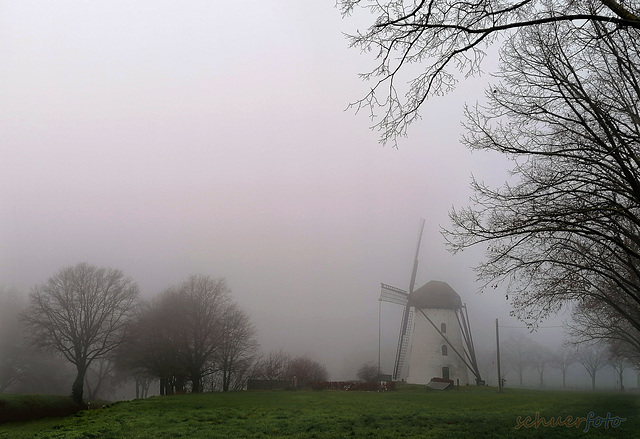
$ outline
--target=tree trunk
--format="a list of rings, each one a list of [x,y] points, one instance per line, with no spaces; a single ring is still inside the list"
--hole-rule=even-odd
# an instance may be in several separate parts
[[[74,382],[72,386],[72,399],[77,403],[82,405],[83,399],[83,394],[84,380],[86,372],[86,365],[77,365],[77,375]]]
[[[230,383],[230,372],[225,370],[223,372],[223,392],[227,392],[229,391]]]
[[[592,380],[592,391],[595,391],[596,375],[594,372],[591,376]]]
[[[151,383],[151,382],[149,379],[145,379],[142,384],[141,386],[142,388],[142,393],[141,397],[143,398],[147,398],[148,394],[149,387]]]
[[[167,382],[167,378],[160,378],[160,395],[163,396],[167,395],[168,394],[167,390],[168,385]]]
[[[563,378],[563,389],[566,389],[566,371],[563,371],[562,380]]]
[[[176,394],[176,393],[180,394],[185,392],[185,378],[181,377],[173,377],[172,394]]]
[[[95,393],[90,384],[88,378],[88,374],[85,373],[84,384],[87,391],[87,396],[88,400],[94,400],[95,398]]]
[[[619,372],[620,388],[621,391],[624,391],[623,378],[623,369],[621,368]]]
[[[198,374],[191,374],[192,387],[191,391],[193,392],[191,393],[202,393],[202,377]]]

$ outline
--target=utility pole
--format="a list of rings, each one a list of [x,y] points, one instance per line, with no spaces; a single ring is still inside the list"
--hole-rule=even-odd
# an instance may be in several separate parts
[[[495,323],[496,331],[496,335],[497,357],[497,362],[498,384],[498,388],[499,392],[502,392],[503,388],[502,380],[501,376],[500,359],[500,349],[499,334],[499,330],[498,319],[496,318]]]
[[[381,301],[379,298],[379,313],[378,318],[379,322],[378,326],[378,356],[377,375],[378,375],[377,380],[380,381],[381,367]]]

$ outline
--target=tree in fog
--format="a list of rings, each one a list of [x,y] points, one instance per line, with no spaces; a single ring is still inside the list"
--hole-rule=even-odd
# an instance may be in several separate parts
[[[20,318],[27,305],[26,296],[17,291],[0,287],[0,394],[5,392],[29,394],[39,393],[50,394],[68,394],[68,382],[75,379],[71,365],[63,360],[58,352],[43,352],[30,345],[27,339],[27,330],[24,323]]]
[[[621,32],[629,42],[638,41],[635,30],[640,29],[640,2],[633,0],[626,1],[608,0],[567,1],[561,0],[477,0],[462,2],[451,0],[439,0],[408,2],[401,0],[339,0],[343,15],[348,16],[360,9],[368,10],[374,16],[369,27],[350,36],[350,44],[364,53],[373,53],[377,61],[371,70],[360,75],[363,80],[373,82],[369,93],[352,105],[357,110],[368,109],[383,142],[394,142],[398,136],[406,135],[408,125],[420,118],[420,109],[431,96],[440,96],[453,90],[460,79],[480,73],[486,49],[494,43],[500,45],[506,54],[519,56],[519,51],[527,49],[527,30],[537,28],[541,35],[553,35],[555,26],[564,25],[579,27],[606,26],[609,33]],[[578,40],[570,38],[559,41],[563,48],[571,48],[577,52],[590,50],[592,44],[588,39]],[[535,75],[532,80],[538,80],[539,75]],[[519,44],[513,47],[513,41]]]
[[[598,343],[592,344],[583,344],[579,346],[576,355],[576,359],[585,369],[591,378],[592,386],[592,390],[595,390],[596,382],[596,376],[597,372],[606,366],[608,361],[608,355],[605,347]]]
[[[87,399],[92,400],[100,399],[105,400],[111,399],[119,385],[122,384],[122,377],[118,375],[115,363],[111,358],[102,358],[93,362],[91,366],[87,368],[85,376],[85,387]]]
[[[294,357],[280,349],[272,351],[258,359],[255,364],[251,377],[257,379],[272,381],[289,380],[297,386],[303,386],[315,383],[325,382],[328,378],[328,373],[326,367],[317,361],[312,359],[307,356],[300,356]]]
[[[0,349],[0,394],[5,392],[7,389],[21,381],[22,358],[19,357],[20,353],[19,351],[12,347],[10,350]]]
[[[478,365],[480,372],[480,376],[485,377],[487,385],[493,385],[494,379],[497,384],[497,350],[495,349],[481,349],[476,351]],[[505,359],[504,352],[501,352],[501,379],[505,382],[509,371]]]
[[[474,206],[451,212],[454,227],[446,234],[455,252],[476,244],[487,245],[486,260],[476,269],[487,286],[505,282],[517,317],[534,325],[569,303],[593,303],[604,308],[607,316],[615,316],[640,331],[640,284],[637,280],[640,266],[640,141],[640,111],[637,104],[640,99],[640,30],[593,22],[564,22],[540,26],[531,26],[506,41],[499,73],[500,82],[487,92],[487,104],[468,110],[466,145],[471,149],[500,152],[513,161],[513,181],[496,190],[474,180]]]
[[[231,300],[230,291],[224,279],[195,274],[183,282],[164,291],[141,308],[132,329],[134,335],[118,354],[118,365],[141,379],[156,376],[160,381],[160,393],[164,395],[184,391],[189,383],[192,392],[197,393],[204,391],[203,382],[220,383],[222,390],[231,390],[243,385],[244,380],[251,370],[257,346],[255,329],[248,316]]]
[[[251,371],[257,356],[258,343],[255,326],[251,322],[249,316],[235,304],[230,304],[226,308],[222,317],[221,342],[215,360],[222,379],[222,391],[237,390],[242,389],[247,378]]]
[[[623,380],[624,370],[630,365],[628,351],[627,353],[628,346],[617,340],[615,340],[608,343],[609,364],[612,366],[617,376],[617,380],[621,391],[624,391],[624,385]]]
[[[576,356],[575,349],[569,346],[561,346],[553,353],[551,357],[550,362],[551,367],[555,368],[561,371],[562,377],[563,389],[566,389],[566,378],[567,372],[570,366],[576,362]]]
[[[180,312],[182,306],[179,296],[170,291],[166,291],[155,298],[143,304],[139,309],[131,327],[131,336],[117,351],[115,360],[117,368],[130,375],[137,381],[144,382],[148,376],[160,379],[160,395],[172,394],[177,390],[181,390],[186,376],[186,371],[181,361],[181,352],[185,349],[182,331],[183,317]]]
[[[376,382],[378,377],[378,370],[377,365],[372,362],[365,363],[358,369],[357,376],[358,379],[364,382]]]
[[[135,388],[135,398],[145,398],[148,392],[150,386],[156,379],[160,379],[161,373],[156,372],[160,369],[156,361],[151,358],[149,346],[142,344],[149,340],[148,333],[141,331],[140,322],[140,315],[139,313],[131,327],[130,336],[126,342],[116,351],[113,357],[114,369],[121,382],[133,381]],[[160,394],[165,394],[164,388],[161,388]]]
[[[26,354],[20,329],[20,323],[16,317],[21,312],[23,307],[19,300],[18,293],[2,287],[0,290],[0,393],[4,393],[10,387],[20,382],[25,366]]]
[[[550,363],[552,358],[551,352],[545,347],[536,343],[533,347],[531,358],[531,365],[532,369],[536,371],[538,375],[539,379],[539,387],[542,388],[544,387],[544,373],[547,367]]]
[[[223,318],[225,310],[229,303],[229,295],[230,291],[224,279],[201,275],[191,276],[191,277],[176,287],[175,292],[182,301],[182,306],[179,311],[183,319],[181,330],[183,338],[183,348],[180,353],[180,357],[192,386],[192,392],[197,393],[202,391],[202,380],[205,375],[212,373],[212,361],[222,346],[223,335]]]
[[[299,356],[290,360],[287,366],[287,377],[290,379],[295,379],[299,385],[306,385],[316,383],[324,382],[328,380],[328,373],[326,367],[322,364],[306,356]]]
[[[160,379],[161,395],[184,391],[187,382],[191,382],[191,392],[196,393],[202,392],[203,378],[215,372],[214,359],[222,345],[222,321],[225,310],[229,305],[229,289],[224,279],[201,275],[193,275],[183,282],[164,291],[143,310],[134,326],[138,341],[127,347],[124,362],[130,361],[132,367],[137,367]]]
[[[291,360],[291,355],[285,352],[281,349],[271,351],[257,360],[252,375],[253,378],[267,380],[271,381],[287,379],[287,371],[289,363]]]
[[[631,363],[640,363],[640,330],[633,326],[629,319],[613,307],[597,298],[589,297],[579,301],[574,307],[572,313],[572,321],[568,323],[569,334],[576,343],[595,342],[601,341],[610,345],[615,352],[615,357],[624,358]],[[636,309],[636,305],[632,304],[625,294],[620,292],[615,286],[611,286],[608,293],[612,300],[619,296],[620,300],[617,307],[636,320],[640,320],[640,306]],[[635,278],[635,274],[631,273],[629,275]]]
[[[519,333],[516,335],[512,335],[503,342],[501,348],[501,354],[505,369],[514,371],[518,377],[519,386],[523,387],[524,381],[524,375],[527,370],[532,369],[535,345],[531,339]]]
[[[84,380],[88,368],[95,361],[108,355],[118,348],[126,340],[129,321],[135,307],[139,293],[137,285],[119,270],[115,269],[98,267],[84,263],[63,268],[45,282],[34,287],[29,296],[29,306],[23,315],[33,343],[40,348],[59,352],[76,368],[76,377],[72,386],[72,398],[78,403],[82,403]]]
[[[352,105],[357,109],[369,108],[384,143],[406,134],[407,126],[419,117],[419,110],[429,97],[452,91],[460,77],[479,74],[486,47],[496,43],[500,48],[500,61],[496,76],[501,83],[491,87],[486,96],[487,104],[468,108],[464,142],[470,149],[497,152],[513,161],[513,182],[494,189],[474,179],[474,207],[451,212],[453,229],[446,233],[454,252],[476,244],[487,245],[487,260],[477,268],[487,287],[506,281],[509,297],[513,297],[514,315],[534,325],[570,302],[595,302],[604,306],[606,315],[626,322],[637,346],[640,325],[640,284],[638,280],[640,251],[640,174],[639,170],[640,98],[640,1],[593,0],[579,1],[540,0],[512,1],[487,0],[463,2],[445,0],[406,2],[399,0],[340,0],[344,16],[362,7],[376,16],[369,28],[350,37],[352,45],[366,52],[373,51],[378,61],[373,69],[361,76],[374,82],[368,94]]]

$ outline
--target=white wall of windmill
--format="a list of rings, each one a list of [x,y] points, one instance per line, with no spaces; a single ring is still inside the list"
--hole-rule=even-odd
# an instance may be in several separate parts
[[[459,381],[460,385],[469,385],[469,373],[465,364],[443,338],[441,334],[429,323],[420,310],[416,310],[414,316],[414,326],[411,341],[410,355],[408,359],[408,371],[407,382],[414,384],[426,384],[434,377],[443,378],[443,368],[448,368],[449,377],[455,384]],[[440,330],[443,323],[447,326],[444,335],[460,354],[464,356],[464,345],[461,330],[454,310],[444,309],[424,309],[422,310]],[[445,355],[443,355],[443,345],[447,346]]]

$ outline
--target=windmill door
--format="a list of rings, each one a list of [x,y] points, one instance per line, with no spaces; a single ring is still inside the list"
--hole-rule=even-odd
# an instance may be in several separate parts
[[[442,367],[442,378],[445,379],[450,379],[449,371],[449,367]]]

